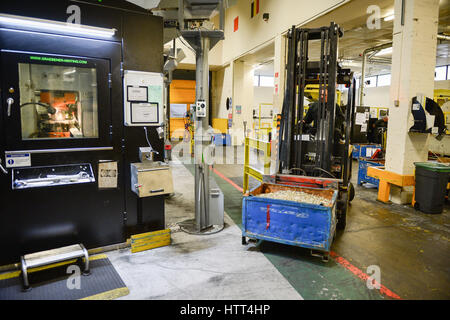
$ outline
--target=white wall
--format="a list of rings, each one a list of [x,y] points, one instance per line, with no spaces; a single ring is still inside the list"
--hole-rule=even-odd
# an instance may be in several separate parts
[[[226,109],[226,102],[228,98],[233,96],[233,89],[232,85],[233,77],[233,69],[231,65],[229,65],[224,68],[213,72],[212,87],[212,99],[213,113],[212,118],[228,119],[229,110]]]
[[[349,1],[346,0],[322,0],[318,1],[304,0],[264,0],[260,1],[260,13],[253,18],[250,16],[252,0],[239,0],[236,5],[231,7],[226,10],[225,25],[225,39],[223,43],[223,62],[227,63],[272,40],[278,35],[284,33],[294,25],[304,24]],[[239,16],[239,30],[234,33],[234,19]],[[262,18],[264,13],[270,13],[270,19],[266,23]]]
[[[241,61],[235,61],[233,64],[233,112],[232,141],[233,145],[242,145],[244,142],[244,134],[243,130],[245,121],[247,124],[247,129],[252,128],[253,118],[253,110],[254,84],[254,73],[253,66]],[[236,106],[241,106],[241,113],[236,112]]]
[[[385,86],[381,87],[365,88],[364,90],[365,94],[364,101],[364,106],[379,107],[383,107],[387,108],[391,107],[390,98],[390,86]],[[446,80],[444,81],[435,81],[435,89],[450,89],[450,80]],[[359,106],[359,92],[357,98],[357,103]]]
[[[450,89],[450,80],[446,80],[442,81],[436,81],[435,84],[435,89]]]
[[[274,88],[272,87],[254,87],[254,91],[253,104],[254,108],[258,108],[259,105],[263,103],[266,104],[266,103],[273,104],[273,100]]]
[[[377,107],[384,107],[388,108],[390,105],[390,86],[382,86],[384,87],[380,87],[366,88],[364,90],[365,95],[364,98],[364,105],[366,106]],[[359,93],[357,96],[357,105],[359,105]]]

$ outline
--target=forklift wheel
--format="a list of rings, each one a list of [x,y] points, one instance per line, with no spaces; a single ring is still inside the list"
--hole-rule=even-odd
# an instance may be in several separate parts
[[[341,216],[338,220],[336,227],[337,230],[345,230],[346,226],[346,216],[344,215],[345,216]]]
[[[355,189],[352,183],[349,183],[348,188],[349,202],[350,202],[354,199],[355,195]]]
[[[345,193],[343,193],[341,199],[339,200],[337,214],[337,223],[336,228],[339,230],[344,230],[346,227],[346,217],[349,201],[348,195],[345,191]]]

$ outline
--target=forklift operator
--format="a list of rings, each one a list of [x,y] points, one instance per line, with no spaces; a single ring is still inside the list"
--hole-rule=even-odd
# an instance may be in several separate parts
[[[316,120],[319,107],[319,101],[314,101],[309,107],[309,109],[303,121],[306,125],[310,126],[311,123],[313,123],[312,127],[309,127],[309,130],[307,129],[304,131],[308,131],[315,136],[317,129],[317,125]],[[336,103],[335,114],[335,141],[342,141],[344,138],[344,133],[345,129],[344,128],[345,116],[340,106]],[[327,100],[327,93],[325,90],[325,103]]]
[[[387,130],[388,122],[388,117],[386,116],[378,120],[373,124],[372,133],[373,138],[372,139],[374,143],[381,144],[382,142],[382,138],[383,132],[386,128]]]

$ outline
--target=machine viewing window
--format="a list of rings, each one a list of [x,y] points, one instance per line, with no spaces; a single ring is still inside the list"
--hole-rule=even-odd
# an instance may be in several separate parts
[[[19,63],[20,108],[22,140],[67,139],[99,138],[98,107],[97,74],[96,68],[71,67],[23,63]]]

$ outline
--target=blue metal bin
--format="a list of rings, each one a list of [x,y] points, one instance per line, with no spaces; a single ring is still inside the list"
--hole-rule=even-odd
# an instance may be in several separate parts
[[[214,144],[217,146],[230,146],[231,144],[231,136],[228,134],[215,134],[214,137]]]
[[[372,166],[381,167],[385,165],[385,161],[383,160],[376,160],[360,158],[358,162],[358,179],[357,183],[360,187],[363,183],[368,183],[373,185],[377,187],[379,186],[379,179],[374,178],[367,175],[367,168]]]
[[[361,157],[365,158],[363,157],[371,156],[374,152],[377,149],[381,149],[381,145],[373,144],[355,144],[353,145],[352,158],[354,159],[358,159]]]
[[[338,194],[337,190],[325,189],[318,189],[294,187],[266,184],[262,184],[243,199],[243,237],[275,242],[328,252],[329,252],[334,236],[336,228],[336,202]],[[331,200],[332,206],[317,205],[305,203],[256,197],[257,194],[266,193],[287,189],[317,194]]]
[[[352,158],[354,159],[358,159],[359,157],[361,145],[357,144],[355,144],[353,145]]]

